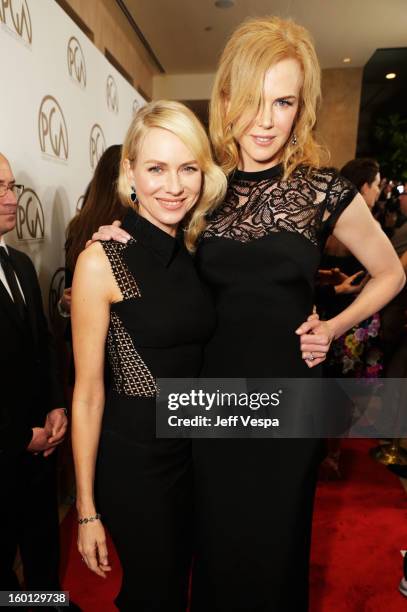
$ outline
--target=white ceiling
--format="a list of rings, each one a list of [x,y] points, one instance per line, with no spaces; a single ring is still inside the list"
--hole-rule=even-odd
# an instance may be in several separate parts
[[[170,74],[185,73],[205,73],[215,71],[218,57],[228,36],[239,23],[248,17],[274,14],[284,17],[291,17],[310,30],[314,38],[322,68],[344,67],[343,58],[349,56],[353,61],[347,66],[363,66],[377,48],[398,47],[407,47],[407,0],[235,0],[235,6],[229,9],[216,8],[213,0],[123,0],[125,4],[165,71]],[[208,26],[213,28],[208,33],[204,30]]]

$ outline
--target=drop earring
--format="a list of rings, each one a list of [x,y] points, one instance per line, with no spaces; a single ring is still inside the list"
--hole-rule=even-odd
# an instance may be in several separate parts
[[[295,133],[293,133],[291,141],[291,144],[295,146],[298,142],[297,138]]]
[[[135,188],[132,184],[131,188],[131,192],[130,197],[133,203],[136,204],[138,203],[137,195],[135,189]]]

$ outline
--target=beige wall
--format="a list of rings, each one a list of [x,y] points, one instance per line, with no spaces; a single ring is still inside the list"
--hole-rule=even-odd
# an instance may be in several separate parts
[[[318,121],[318,130],[319,140],[328,147],[331,154],[330,164],[339,168],[355,156],[356,150],[359,111],[363,68],[342,68],[337,69],[326,69],[322,71],[322,93],[323,99]]]
[[[153,99],[166,98],[180,100],[208,100],[211,94],[215,73],[207,74],[168,74],[155,76],[153,80]]]
[[[60,5],[68,4],[93,33],[95,46],[103,53],[108,50],[132,78],[136,88],[142,90],[151,99],[153,94],[153,77],[158,71],[150,59],[127,19],[114,0],[61,0]]]

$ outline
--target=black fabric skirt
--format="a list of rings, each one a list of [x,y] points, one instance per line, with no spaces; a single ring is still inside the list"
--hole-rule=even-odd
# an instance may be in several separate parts
[[[99,446],[95,487],[98,511],[102,513],[102,521],[111,535],[123,568],[123,577],[121,589],[116,599],[116,604],[120,610],[144,612],[184,612],[187,606],[188,584],[191,564],[192,536],[192,480],[191,447],[189,441],[172,439],[156,439],[152,437],[155,405],[153,400],[130,400],[117,398],[108,406]],[[126,407],[129,411],[125,421]]]
[[[308,610],[308,574],[313,504],[318,467],[322,454],[322,441],[314,439],[215,439],[193,441],[194,472],[196,487],[196,511],[197,545],[193,575],[191,612],[303,612]]]

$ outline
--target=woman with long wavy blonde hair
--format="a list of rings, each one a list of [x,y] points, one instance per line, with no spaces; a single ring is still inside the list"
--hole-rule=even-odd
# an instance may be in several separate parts
[[[232,34],[221,57],[210,104],[210,134],[216,159],[230,179],[226,198],[208,218],[206,227],[197,240],[197,264],[202,278],[212,287],[217,313],[217,327],[205,350],[204,378],[254,378],[264,391],[276,390],[272,380],[262,386],[258,379],[317,376],[332,340],[380,308],[400,290],[405,277],[389,242],[374,222],[358,191],[334,170],[322,166],[324,151],[315,140],[315,127],[320,94],[320,69],[311,37],[305,29],[291,21],[273,17],[246,21]],[[198,540],[192,588],[192,612],[303,612],[308,609],[308,572],[313,500],[318,466],[322,453],[320,440],[291,433],[290,422],[284,421],[284,400],[279,413],[287,436],[298,435],[291,439],[259,437],[252,429],[245,439],[193,440],[193,448]],[[326,238],[331,233],[339,237],[370,272],[371,279],[352,305],[331,320],[307,319],[313,308],[314,279]]]
[[[322,150],[315,140],[315,127],[320,94],[320,68],[309,32],[293,22],[275,17],[247,20],[232,34],[221,56],[210,105],[210,133],[216,157],[230,181],[225,199],[206,216],[203,226],[186,228],[186,241],[196,256],[199,273],[212,289],[217,315],[217,326],[206,347],[202,374],[208,378],[254,378],[258,388],[260,379],[317,377],[332,340],[383,307],[402,287],[406,277],[390,244],[373,219],[358,191],[332,168],[322,167]],[[251,428],[246,439],[193,440],[194,481],[197,537],[192,587],[191,612],[305,612],[308,608],[308,573],[313,503],[318,463],[322,455],[321,442],[291,431],[282,406],[281,416],[287,438],[257,436]],[[327,322],[311,316],[314,302],[314,280],[325,241],[331,232],[355,255],[370,274],[369,282],[350,306]],[[123,237],[123,232],[110,228],[104,237]],[[272,380],[264,383],[264,391],[275,390]]]

